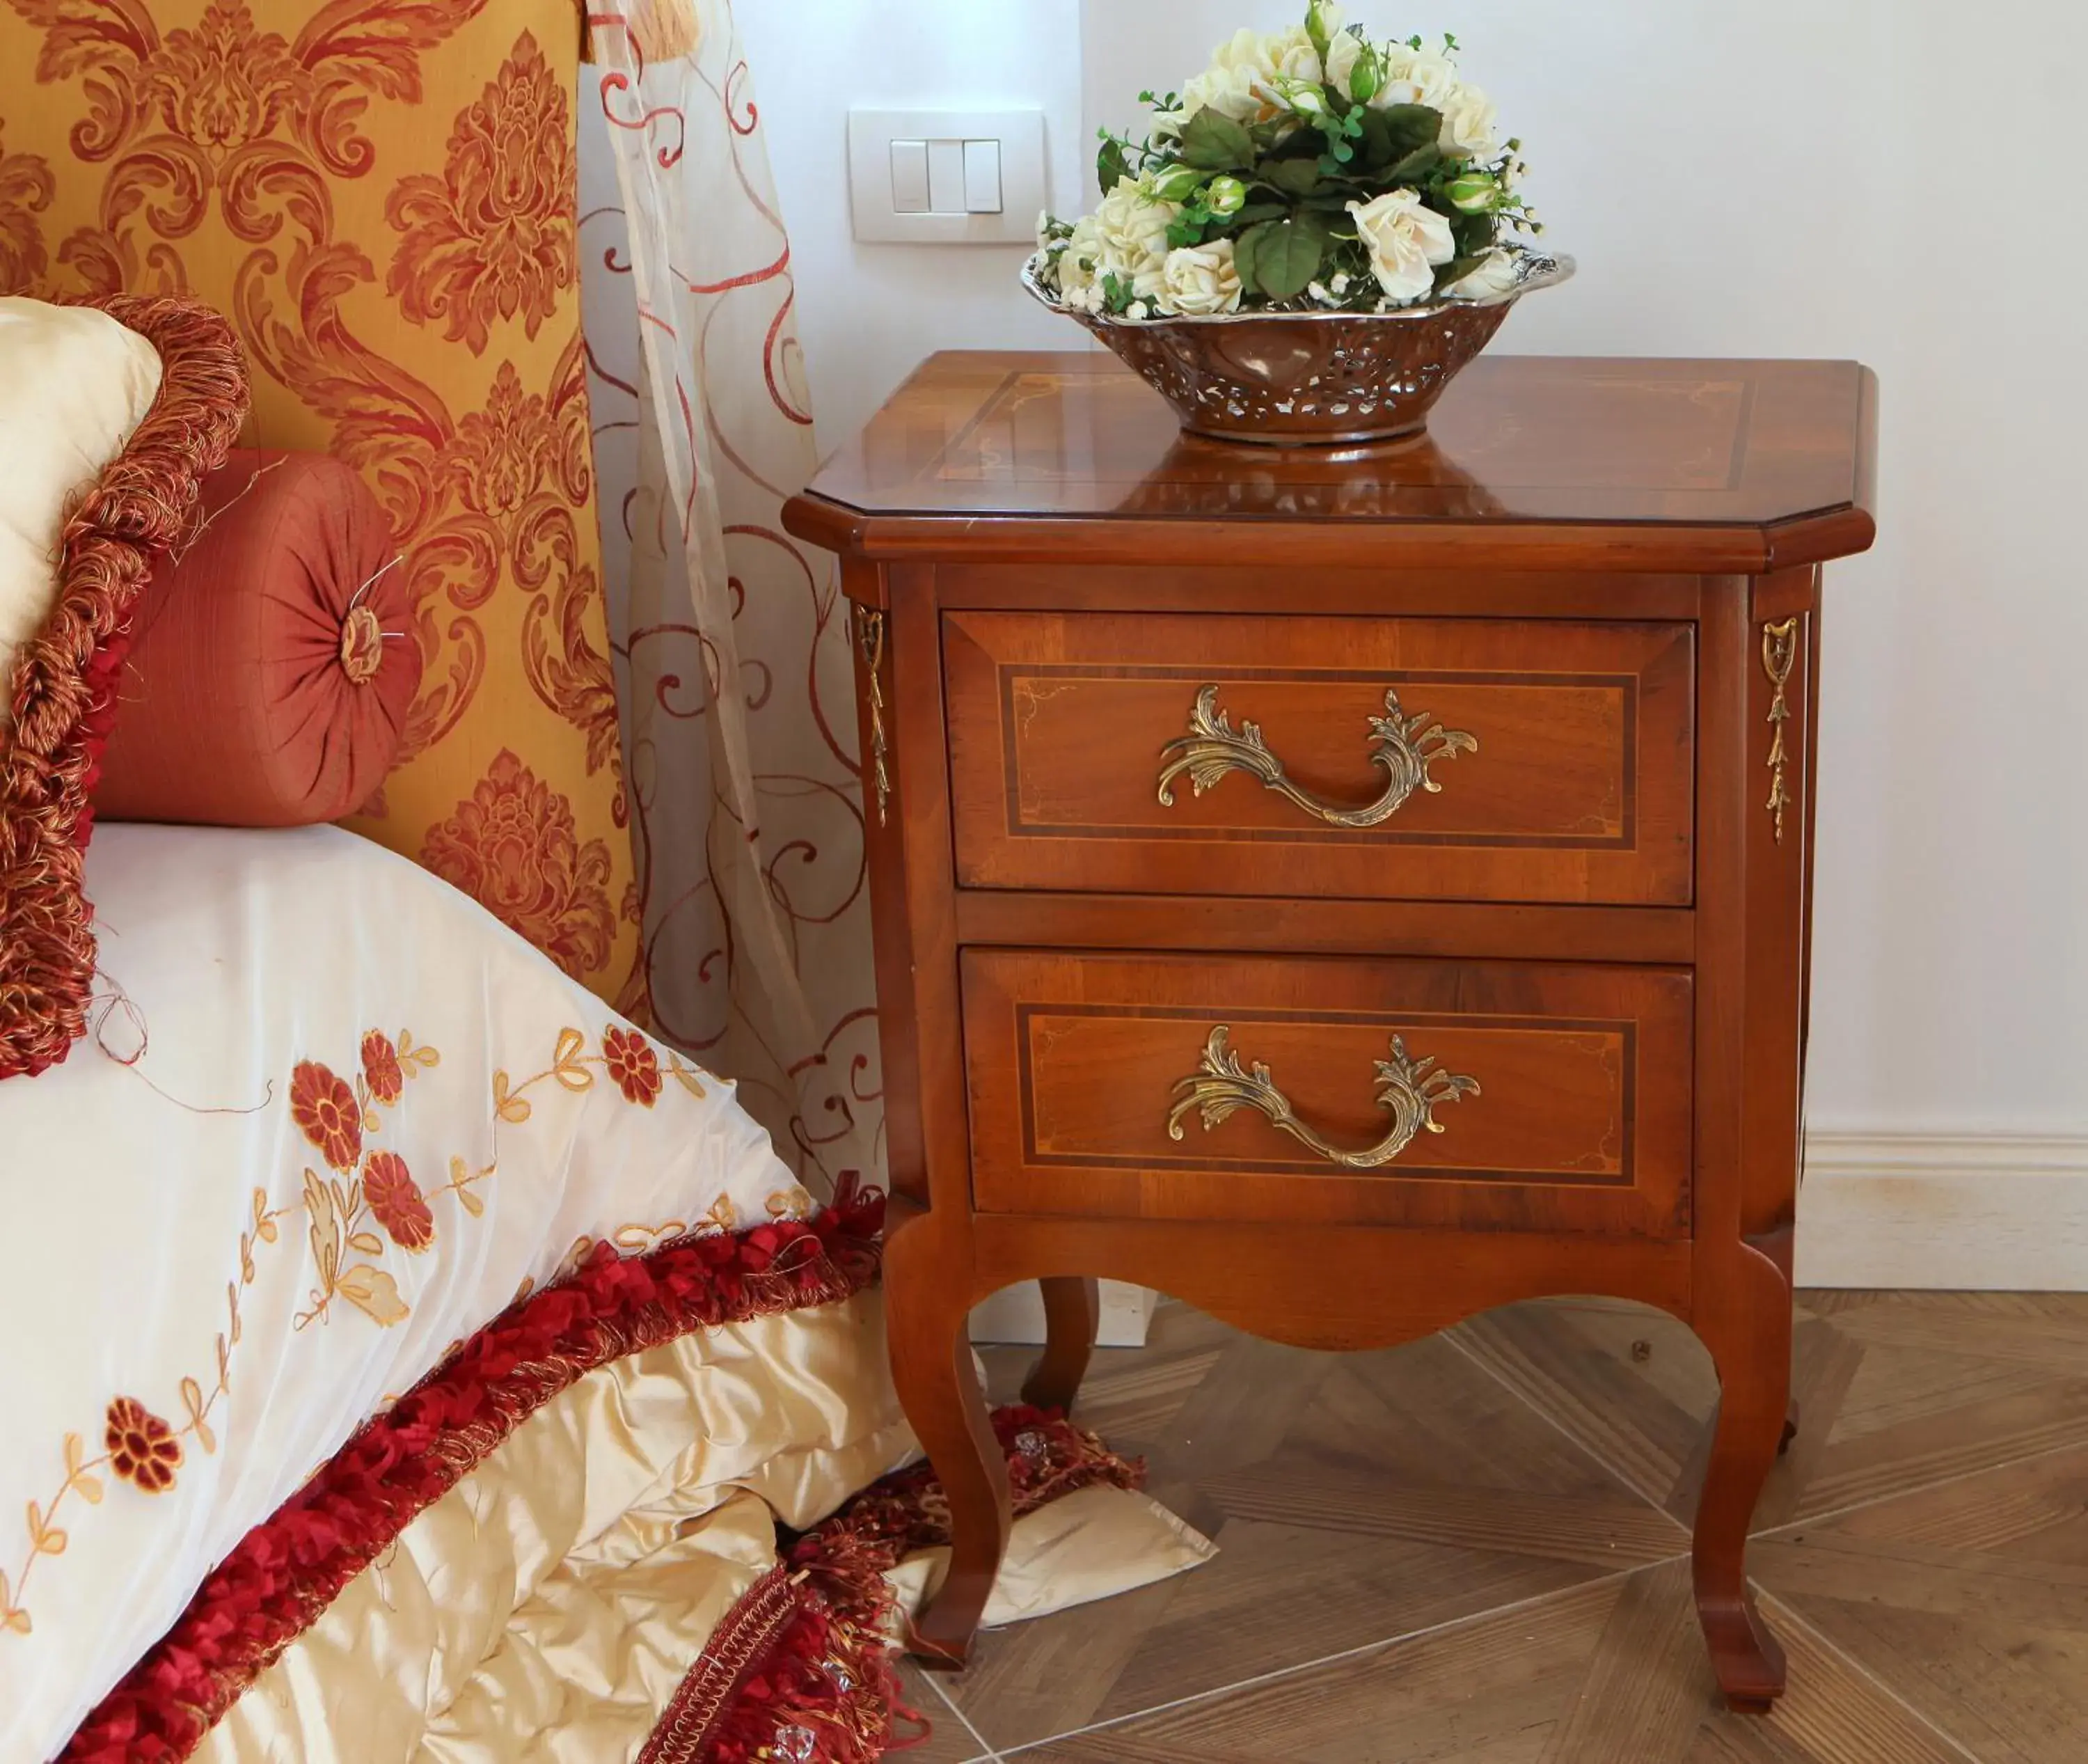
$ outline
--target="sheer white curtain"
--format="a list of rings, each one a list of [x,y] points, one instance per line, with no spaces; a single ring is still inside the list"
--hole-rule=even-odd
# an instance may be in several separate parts
[[[678,0],[695,38],[687,54],[647,60],[644,45],[659,41],[601,3],[589,17],[593,66],[582,71],[581,242],[613,637],[632,810],[642,944],[624,1005],[741,1087],[742,1097],[816,1193],[847,1168],[882,1180],[883,1123],[848,619],[829,560],[782,532],[780,508],[816,463],[796,328],[789,240],[776,203],[758,108],[728,0]]]

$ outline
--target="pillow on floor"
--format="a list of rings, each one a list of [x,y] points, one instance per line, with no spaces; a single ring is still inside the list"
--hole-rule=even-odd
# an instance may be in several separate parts
[[[91,910],[82,889],[82,855],[92,830],[91,790],[113,717],[133,602],[155,561],[185,529],[203,474],[220,463],[246,412],[246,367],[224,319],[187,299],[122,296],[93,302],[98,310],[16,299],[0,302],[0,657],[6,713],[0,717],[0,1078],[38,1073],[62,1059],[83,1030],[95,961]]]

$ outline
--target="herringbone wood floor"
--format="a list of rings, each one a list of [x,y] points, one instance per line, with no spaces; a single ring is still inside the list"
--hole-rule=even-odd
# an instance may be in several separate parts
[[[1639,1308],[1586,1299],[1515,1308],[1385,1354],[1320,1356],[1253,1342],[1178,1305],[1163,1306],[1146,1350],[1097,1355],[1080,1416],[1120,1449],[1148,1456],[1153,1493],[1221,1543],[1219,1558],[1197,1573],[1127,1597],[985,1638],[965,1674],[909,1685],[937,1728],[922,1764],[1018,1758],[1028,1764],[2088,1764],[2088,1297],[1820,1292],[1801,1295],[1795,1372],[1804,1424],[1758,1509],[1751,1567],[1791,1658],[1791,1691],[1766,1721],[1719,1710],[1689,1599],[1686,1532],[1716,1389],[1707,1358],[1681,1326]],[[1027,1356],[993,1355],[997,1395],[1011,1394]]]

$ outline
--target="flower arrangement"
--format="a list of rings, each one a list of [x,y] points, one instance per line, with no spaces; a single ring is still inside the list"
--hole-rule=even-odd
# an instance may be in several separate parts
[[[1029,272],[1042,291],[1074,313],[1135,321],[1261,311],[1383,313],[1444,302],[1492,302],[1514,293],[1540,259],[1508,233],[1542,231],[1517,186],[1525,168],[1517,139],[1499,139],[1495,104],[1459,71],[1454,36],[1432,49],[1419,37],[1377,43],[1359,25],[1344,28],[1336,0],[1311,0],[1303,23],[1274,34],[1239,30],[1179,95],[1141,94],[1156,113],[1145,141],[1104,131],[1097,165],[1101,207],[1070,225],[1046,214]]]

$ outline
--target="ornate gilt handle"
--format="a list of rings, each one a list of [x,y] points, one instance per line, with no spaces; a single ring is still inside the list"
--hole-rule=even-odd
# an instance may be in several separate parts
[[[1168,743],[1162,753],[1166,764],[1158,778],[1158,801],[1172,807],[1174,781],[1186,773],[1199,797],[1233,771],[1246,772],[1313,817],[1333,827],[1364,829],[1381,824],[1398,811],[1417,790],[1436,794],[1443,788],[1428,773],[1433,761],[1478,750],[1478,739],[1466,731],[1446,729],[1428,713],[1403,716],[1396,690],[1388,689],[1384,698],[1387,716],[1371,717],[1371,760],[1388,773],[1388,787],[1376,801],[1362,808],[1347,809],[1322,801],[1295,785],[1266,743],[1258,725],[1244,720],[1236,732],[1227,713],[1217,706],[1218,687],[1213,683],[1201,687],[1190,719],[1191,734]]]
[[[1205,1132],[1213,1130],[1241,1107],[1253,1108],[1329,1162],[1345,1169],[1371,1171],[1397,1159],[1421,1131],[1440,1133],[1446,1129],[1432,1117],[1436,1105],[1481,1094],[1475,1078],[1437,1069],[1434,1058],[1411,1060],[1399,1035],[1391,1038],[1391,1060],[1377,1062],[1378,1104],[1393,1115],[1393,1128],[1384,1140],[1366,1150],[1350,1150],[1333,1145],[1298,1119],[1290,1104],[1274,1083],[1267,1066],[1259,1062],[1245,1069],[1229,1046],[1230,1026],[1213,1028],[1196,1075],[1179,1081],[1168,1120],[1168,1135],[1176,1141],[1183,1139],[1183,1122],[1192,1111],[1200,1113]]]

